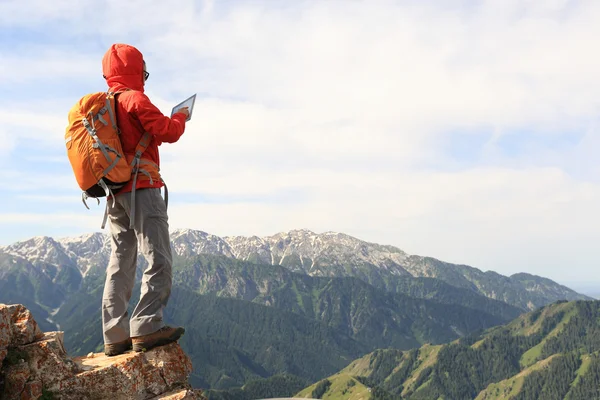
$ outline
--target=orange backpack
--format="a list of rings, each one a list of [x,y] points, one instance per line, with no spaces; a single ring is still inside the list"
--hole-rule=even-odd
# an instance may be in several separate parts
[[[99,204],[99,198],[112,196],[114,206],[114,195],[127,184],[132,177],[137,178],[141,156],[150,142],[150,135],[146,132],[142,137],[136,148],[135,156],[129,161],[123,151],[119,135],[120,131],[117,125],[115,110],[116,93],[110,92],[95,92],[84,96],[70,109],[68,116],[68,124],[65,135],[67,154],[78,184],[83,191],[82,200],[85,206],[89,209],[86,198],[96,198]],[[102,228],[104,228],[107,217],[107,212],[105,212]]]

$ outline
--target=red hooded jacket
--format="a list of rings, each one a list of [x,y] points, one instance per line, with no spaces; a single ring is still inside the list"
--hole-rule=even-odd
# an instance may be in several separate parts
[[[110,91],[115,92],[130,89],[119,94],[117,98],[116,111],[118,125],[121,132],[121,139],[123,150],[126,155],[133,156],[136,146],[145,132],[151,133],[152,137],[149,145],[141,157],[159,166],[160,162],[158,146],[164,142],[173,143],[177,141],[184,132],[186,116],[182,113],[176,113],[170,118],[165,116],[150,100],[144,93],[144,61],[142,53],[134,47],[126,44],[113,44],[105,54],[102,61],[102,70]],[[162,187],[163,183],[157,171],[151,171],[153,183],[143,174],[139,174],[136,185],[136,189],[153,187],[158,188]],[[132,188],[132,180],[118,192],[121,193],[129,192]]]

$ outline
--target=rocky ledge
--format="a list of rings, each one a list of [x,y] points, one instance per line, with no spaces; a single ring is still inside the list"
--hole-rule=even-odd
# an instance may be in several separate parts
[[[84,357],[69,357],[63,345],[63,332],[42,332],[28,309],[21,305],[0,305],[0,398],[9,400],[50,399],[89,399],[93,400],[108,399],[114,400],[127,399],[204,399],[201,391],[192,389],[188,383],[188,379],[193,367],[189,358],[177,343],[159,347],[143,353],[130,352],[114,357],[107,357],[102,353],[91,353]]]

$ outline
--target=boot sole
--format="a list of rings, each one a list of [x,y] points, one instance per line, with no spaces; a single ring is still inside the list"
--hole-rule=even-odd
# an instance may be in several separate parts
[[[133,350],[136,352],[144,352],[156,347],[163,346],[177,341],[185,332],[185,328],[177,328],[173,333],[173,334],[168,337],[164,338],[160,338],[154,341],[143,342],[139,343],[133,343]]]

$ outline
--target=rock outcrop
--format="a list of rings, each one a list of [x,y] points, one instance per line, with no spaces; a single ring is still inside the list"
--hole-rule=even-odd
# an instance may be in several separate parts
[[[50,399],[89,399],[93,400],[108,399],[114,400],[127,399],[203,399],[202,391],[192,389],[188,383],[188,377],[192,370],[192,365],[189,358],[177,343],[159,347],[143,353],[130,352],[114,357],[107,357],[102,353],[91,353],[84,357],[69,357],[63,345],[63,332],[42,332],[28,309],[21,305],[10,305],[0,304],[0,398],[9,400]]]

